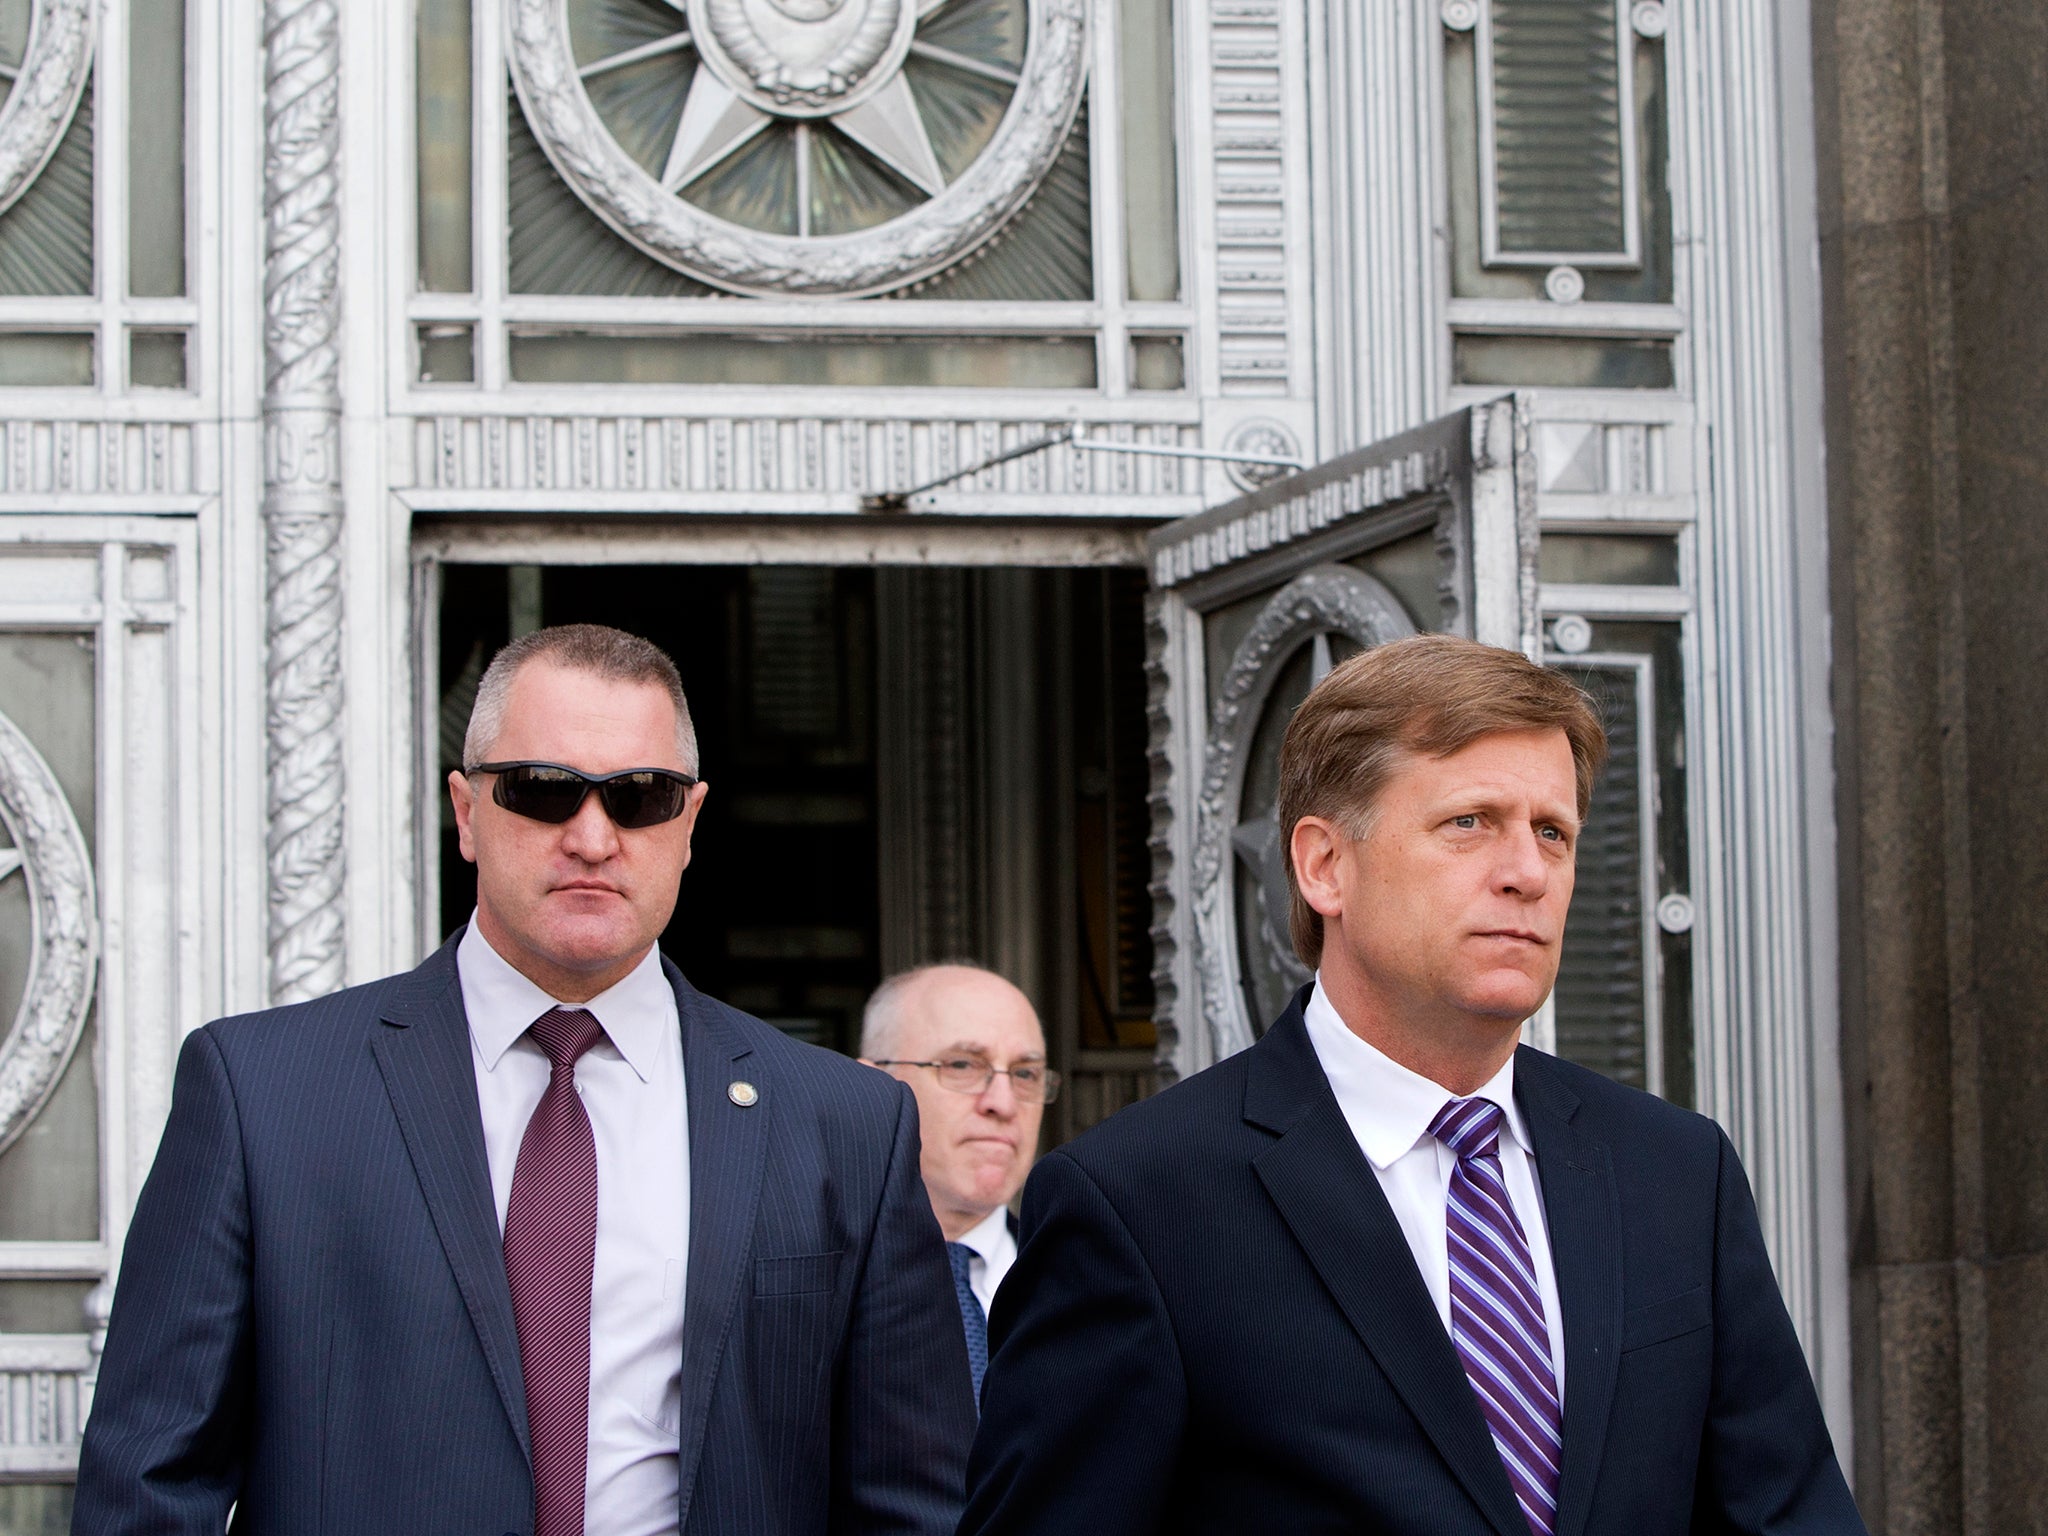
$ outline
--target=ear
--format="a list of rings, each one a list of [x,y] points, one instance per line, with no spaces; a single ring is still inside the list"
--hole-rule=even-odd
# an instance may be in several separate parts
[[[1352,841],[1331,820],[1316,816],[1303,816],[1296,824],[1290,839],[1289,852],[1297,886],[1307,906],[1326,919],[1341,918],[1344,909],[1340,867],[1348,855]]]
[[[474,864],[476,856],[471,820],[476,798],[476,790],[473,780],[459,771],[451,770],[448,777],[447,784],[457,826],[459,851],[465,860]]]
[[[681,817],[684,847],[682,868],[687,869],[691,857],[694,828],[708,792],[709,784],[701,781],[686,792],[685,807]]]

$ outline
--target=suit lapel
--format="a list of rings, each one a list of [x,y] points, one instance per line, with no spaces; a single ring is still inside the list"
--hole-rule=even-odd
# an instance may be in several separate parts
[[[1517,1053],[1516,1090],[1533,1142],[1563,1320],[1565,1348],[1564,1442],[1556,1536],[1580,1536],[1589,1517],[1617,1380],[1622,1311],[1621,1211],[1606,1146],[1589,1139],[1575,1121],[1580,1103],[1560,1079],[1551,1059],[1525,1047]]]
[[[491,1187],[469,1035],[451,941],[403,982],[371,1043],[426,1203],[520,1446],[531,1457],[517,1332]]]
[[[753,1235],[771,1119],[778,1111],[775,1083],[763,1081],[759,1062],[742,1063],[753,1047],[664,960],[664,970],[676,992],[681,1023],[688,1112],[691,1206],[681,1378],[678,1528],[687,1527],[695,1475],[700,1465],[715,1378],[753,1255]],[[736,1081],[750,1081],[759,1098],[745,1105],[735,1103],[727,1091]]]
[[[1244,1118],[1279,1136],[1254,1162],[1256,1172],[1342,1312],[1427,1435],[1501,1536],[1528,1536],[1528,1528],[1461,1365],[1392,1209],[1329,1089],[1301,1018],[1306,990],[1249,1054]]]

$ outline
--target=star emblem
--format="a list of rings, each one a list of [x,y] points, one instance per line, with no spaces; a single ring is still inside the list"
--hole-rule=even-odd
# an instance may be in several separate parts
[[[967,7],[961,0],[659,0],[675,18],[672,30],[588,60],[576,70],[586,89],[631,67],[671,57],[688,86],[658,169],[650,164],[663,191],[686,199],[720,168],[771,131],[789,135],[796,163],[796,235],[812,235],[813,136],[830,129],[925,200],[941,196],[950,180],[931,122],[903,65],[913,57],[968,85],[1014,93],[1023,78],[996,47],[978,53],[918,35],[928,21]],[[1002,29],[983,25],[964,29],[971,39],[1001,41]]]

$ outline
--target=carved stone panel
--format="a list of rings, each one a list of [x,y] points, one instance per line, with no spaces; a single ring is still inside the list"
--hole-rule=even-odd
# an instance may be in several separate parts
[[[649,255],[709,284],[752,294],[844,297],[884,292],[931,276],[973,253],[1023,207],[1058,156],[1082,102],[1088,53],[1088,0],[1012,0],[1023,27],[1006,15],[984,28],[933,34],[960,5],[933,0],[677,0],[674,32],[583,58],[577,18],[592,12],[587,34],[606,33],[601,4],[578,8],[556,0],[510,0],[508,58],[524,115],[558,173],[611,227]],[[608,76],[654,62],[675,71],[666,149],[641,139],[629,118],[600,109]],[[990,135],[948,139],[948,110],[913,88],[912,68],[924,65],[1009,96]],[[745,199],[720,197],[721,178],[747,184]]]

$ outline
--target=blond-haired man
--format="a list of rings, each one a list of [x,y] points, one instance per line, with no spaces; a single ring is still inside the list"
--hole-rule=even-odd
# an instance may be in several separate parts
[[[1605,744],[1587,700],[1567,679],[1509,652],[1433,635],[1370,650],[1333,671],[1299,708],[1283,744],[1278,815],[1290,857],[1295,947],[1317,974],[1257,1045],[1049,1154],[1026,1187],[1019,1265],[992,1319],[993,1350],[961,1536],[1343,1530],[1440,1536],[1677,1536],[1693,1532],[1852,1536],[1864,1530],[1836,1462],[1733,1149],[1712,1122],[1516,1044],[1557,974],[1580,831]]]

